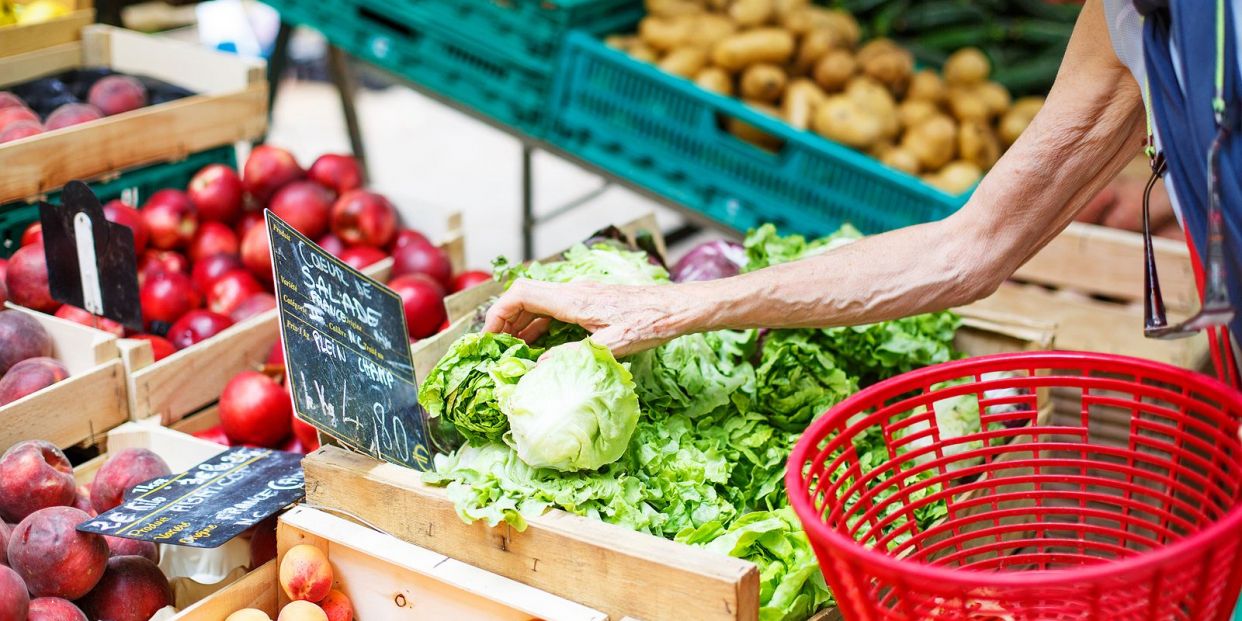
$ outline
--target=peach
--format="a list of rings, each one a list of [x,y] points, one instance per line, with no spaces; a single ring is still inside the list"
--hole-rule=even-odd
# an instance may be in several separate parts
[[[319,604],[325,613],[329,621],[352,621],[354,615],[351,600],[342,592],[333,588],[329,593],[327,597]]]
[[[20,576],[13,570],[4,566],[0,566],[0,619],[18,621],[24,621],[27,617],[30,600],[26,586]]]
[[[147,91],[141,82],[133,77],[120,75],[111,75],[98,80],[91,88],[88,94],[89,103],[97,108],[104,114],[109,116],[144,107],[147,103]]]
[[[39,357],[21,361],[12,367],[0,380],[0,406],[16,401],[65,379],[69,376],[67,369],[61,362],[49,357]]]
[[[51,356],[53,352],[52,341],[40,322],[29,314],[18,310],[0,311],[0,377],[18,362],[30,358]]]
[[[93,517],[98,514],[94,509],[90,501],[90,495],[88,486],[84,485],[77,486],[76,496],[72,506],[84,512]]]
[[[48,274],[43,244],[39,243],[21,247],[10,257],[6,277],[6,285],[9,299],[16,304],[47,313],[53,313],[60,307],[61,303],[52,298],[49,287]]]
[[[18,96],[8,91],[0,91],[0,109],[11,107],[26,107],[25,102]]]
[[[60,106],[48,116],[45,125],[46,131],[51,131],[65,127],[85,123],[103,118],[103,113],[97,108],[89,104],[69,103]]]
[[[279,582],[286,595],[292,600],[302,600],[317,602],[325,598],[331,589],[334,581],[332,568],[324,552],[312,545],[300,544],[289,549],[281,560],[279,568]]]
[[[146,541],[109,536],[104,536],[108,546],[111,557],[126,556],[140,556],[148,559],[155,563],[159,563],[159,558],[158,549],[155,543]]]
[[[173,604],[173,594],[169,582],[156,564],[145,558],[136,556],[111,557],[107,562],[107,570],[94,588],[78,603],[91,619],[105,619],[109,621],[146,621],[159,610]]]
[[[9,562],[14,570],[24,579],[31,594],[37,597],[51,596],[74,600],[90,592],[104,574],[108,559],[108,547],[102,535],[77,531],[76,526],[90,518],[87,514],[71,507],[49,507],[33,513],[20,522],[12,534],[8,547]]]
[[[47,597],[35,598],[30,603],[27,621],[88,621],[87,617],[79,608],[69,601],[61,598]]]
[[[7,450],[0,458],[0,515],[6,522],[19,522],[38,510],[50,507],[71,505],[75,501],[76,491],[71,464],[60,449],[48,442],[40,440],[30,440],[18,443]]]
[[[0,133],[0,143],[10,142],[33,136],[38,135],[44,132],[43,126],[37,121],[20,120],[8,123]]]
[[[171,471],[165,461],[151,450],[139,448],[133,448],[120,451],[106,461],[96,475],[91,488],[91,502],[96,511],[102,513],[121,504],[125,494],[136,485],[157,477],[169,475]]]
[[[320,607],[313,603],[305,601],[293,601],[288,604],[281,610],[277,621],[329,621],[325,613]]]
[[[2,520],[0,520],[0,566],[7,566],[7,546],[12,530],[10,526]]]
[[[23,105],[21,106],[10,106],[0,107],[0,131],[4,130],[11,124],[29,121],[39,123],[39,117],[30,109]]]
[[[252,608],[238,610],[226,617],[224,621],[271,621],[270,617],[264,612],[260,610]]]

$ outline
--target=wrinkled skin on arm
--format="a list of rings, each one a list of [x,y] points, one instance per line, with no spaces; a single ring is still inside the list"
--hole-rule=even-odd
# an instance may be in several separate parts
[[[1069,224],[1077,212],[1125,166],[1139,148],[1145,132],[1139,87],[1112,49],[1100,0],[1087,0],[1054,85],[1040,113],[983,180],[965,207],[946,219],[873,236],[819,256],[721,280],[648,287],[518,281],[488,312],[486,329],[534,339],[546,329],[549,318],[580,324],[619,356],[656,346],[683,334],[720,329],[822,327],[870,323],[967,304],[993,293],[1002,282]]]

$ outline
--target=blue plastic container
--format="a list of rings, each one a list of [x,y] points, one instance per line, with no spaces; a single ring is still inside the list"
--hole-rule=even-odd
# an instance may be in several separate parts
[[[806,131],[801,131],[729,97],[716,94],[609,47],[586,33],[573,33],[567,42],[552,104],[554,116],[548,139],[564,150],[742,232],[762,222],[773,222],[783,230],[815,235],[830,233],[848,221],[869,234],[944,218],[964,204],[970,193],[954,197],[926,184],[919,179],[884,166],[875,159]],[[724,129],[731,118],[763,130],[782,145],[775,153],[745,142]]]

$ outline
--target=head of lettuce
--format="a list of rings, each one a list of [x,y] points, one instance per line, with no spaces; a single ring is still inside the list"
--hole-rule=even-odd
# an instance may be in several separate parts
[[[625,451],[634,432],[640,413],[634,382],[630,371],[616,360],[608,349],[587,339],[550,348],[516,383],[497,386],[497,399],[501,409],[507,416],[510,429],[504,438],[524,463],[536,468],[547,468],[563,471],[593,470],[618,460]]]

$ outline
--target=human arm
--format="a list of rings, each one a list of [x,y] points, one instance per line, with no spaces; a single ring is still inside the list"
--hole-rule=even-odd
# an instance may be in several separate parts
[[[1100,0],[1090,0],[1083,9],[1056,81],[1043,108],[1019,139],[984,178],[967,204],[949,218],[866,238],[823,255],[717,281],[650,287],[625,287],[588,284],[568,285],[519,281],[490,309],[486,329],[508,331],[527,338],[538,335],[549,317],[582,325],[619,355],[653,346],[685,333],[731,328],[769,328],[820,327],[869,323],[961,305],[985,297],[1067,225],[1073,217],[1132,157],[1142,136],[1143,117],[1138,87],[1112,50]]]

